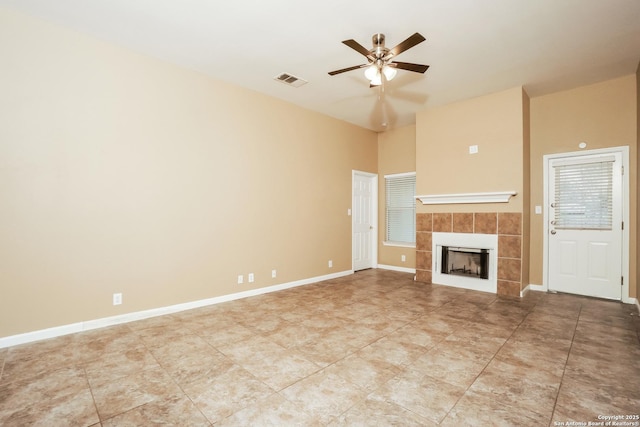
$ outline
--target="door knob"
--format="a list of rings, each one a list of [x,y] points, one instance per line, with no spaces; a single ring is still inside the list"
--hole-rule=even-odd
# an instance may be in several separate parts
[[[552,230],[549,232],[553,235],[557,234],[556,233],[556,230]]]
[[[369,229],[373,229],[373,226],[370,226]]]

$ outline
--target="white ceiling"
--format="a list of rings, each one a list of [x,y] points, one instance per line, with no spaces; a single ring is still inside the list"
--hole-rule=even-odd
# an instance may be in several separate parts
[[[414,123],[416,111],[521,85],[525,87],[531,97],[634,73],[640,60],[640,0],[396,0],[391,2],[351,0],[327,0],[310,2],[293,0],[0,0],[0,5],[50,20],[106,40],[207,74],[376,131]],[[386,34],[387,47],[393,47],[415,32],[422,33],[428,40],[396,57],[398,61],[428,64],[432,67],[423,75],[401,70],[382,95],[379,89],[370,89],[361,69],[331,77],[326,72],[366,62],[365,58],[340,42],[346,39],[354,39],[367,48],[371,48],[371,36],[378,32]],[[272,79],[284,71],[309,81],[306,85],[295,89]]]

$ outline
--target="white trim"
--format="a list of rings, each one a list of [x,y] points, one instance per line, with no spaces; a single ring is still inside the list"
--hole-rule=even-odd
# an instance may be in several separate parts
[[[370,178],[371,178],[373,185],[371,203],[372,227],[371,249],[372,267],[373,269],[377,265],[378,255],[378,240],[379,236],[378,229],[378,205],[379,201],[378,196],[379,189],[378,188],[378,174],[357,170],[352,170],[351,197],[351,205],[353,205],[353,185],[356,175],[364,176]],[[353,263],[353,223],[354,219],[353,210],[354,206],[351,206],[351,240],[352,244],[351,251],[352,267],[351,271],[355,271]]]
[[[497,293],[497,272],[498,234],[493,234],[432,232],[432,283],[492,293]],[[489,270],[488,279],[483,279],[453,275],[441,273],[442,251],[442,246],[453,246],[489,249]]]
[[[410,273],[414,274],[416,273],[416,269],[415,268],[411,268],[395,266],[389,265],[379,264],[378,263],[377,268],[381,269]]]
[[[383,245],[385,246],[400,247],[410,248],[414,248],[416,247],[415,243],[403,243],[395,242],[383,241]]]
[[[528,284],[520,293],[520,297],[524,297],[527,293],[531,291],[536,292],[546,292],[546,289],[541,285],[532,284]]]
[[[410,176],[416,176],[416,172],[412,172],[399,173],[391,174],[383,175],[384,179],[392,178],[396,178]]]
[[[30,342],[106,327],[183,311],[212,305],[273,292],[323,281],[353,274],[352,270],[344,271],[276,285],[244,291],[212,298],[135,312],[103,318],[90,320],[16,335],[0,338],[0,349]]]
[[[543,160],[543,261],[543,280],[542,291],[548,291],[548,276],[549,272],[548,261],[548,244],[549,226],[548,209],[549,203],[548,184],[549,169],[551,160],[561,159],[568,157],[589,156],[594,155],[616,153],[621,153],[622,157],[622,163],[624,174],[622,177],[623,194],[622,195],[622,220],[626,225],[622,233],[622,269],[623,283],[621,295],[621,302],[626,303],[633,303],[633,298],[629,298],[629,236],[630,222],[629,217],[630,213],[629,184],[629,146],[615,147],[582,151],[577,151],[544,155]]]
[[[428,195],[416,196],[416,199],[420,200],[423,205],[444,204],[459,204],[482,203],[507,203],[511,197],[516,195],[517,191],[504,191],[502,192],[490,192],[468,193],[449,194],[437,195]]]

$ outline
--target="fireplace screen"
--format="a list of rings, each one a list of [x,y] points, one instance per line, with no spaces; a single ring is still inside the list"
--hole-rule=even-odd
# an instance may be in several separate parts
[[[441,273],[446,274],[457,275],[485,279],[489,279],[489,250],[485,249],[481,249],[457,247],[442,246],[442,252]]]

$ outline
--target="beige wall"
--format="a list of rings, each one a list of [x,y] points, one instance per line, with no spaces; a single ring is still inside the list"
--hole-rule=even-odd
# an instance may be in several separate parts
[[[530,282],[530,244],[531,236],[528,230],[530,230],[531,213],[530,176],[530,161],[531,157],[530,148],[530,98],[523,88],[522,97],[523,149],[522,165],[523,175],[522,200],[523,204],[522,209],[522,251],[521,255],[522,263],[522,283],[525,288]]]
[[[0,203],[0,337],[83,321],[214,297],[351,269],[351,222],[346,210],[351,206],[351,169],[377,172],[377,134],[208,77],[33,19],[0,10]],[[238,274],[255,273],[256,283],[236,285]],[[115,307],[110,303],[114,292],[122,292],[124,304]],[[278,278],[271,279],[271,269],[278,269]]]
[[[588,144],[587,149],[592,149],[621,146],[628,146],[630,151],[630,167],[628,172],[630,180],[630,280],[630,297],[636,297],[637,264],[637,182],[637,98],[636,75],[629,75],[624,77],[531,99],[531,209],[536,205],[543,206],[543,156],[548,154],[579,151],[578,145],[582,140]],[[530,283],[543,285],[543,215],[532,215],[530,228],[531,240],[530,251]]]
[[[637,169],[640,165],[640,62],[636,74],[636,234],[635,232],[636,239],[636,257],[629,260],[635,265],[636,273],[636,298],[640,297],[640,269],[637,265],[637,258],[640,254],[640,175]]]
[[[416,119],[416,149],[417,191],[419,195],[505,191],[514,190],[518,193],[509,203],[445,205],[423,206],[418,203],[418,212],[459,212],[484,211],[521,212],[525,203],[523,168],[524,149],[523,144],[523,88],[517,87],[508,90],[418,112]],[[469,145],[478,145],[478,154],[469,154]]]
[[[384,245],[386,221],[385,214],[385,186],[384,175],[409,172],[415,172],[416,163],[415,148],[416,150],[415,125],[411,125],[384,132],[378,134],[378,162],[379,184],[379,227],[380,233],[378,247],[378,264],[415,269],[415,250],[411,248]],[[406,262],[401,262],[402,255],[406,255]]]

